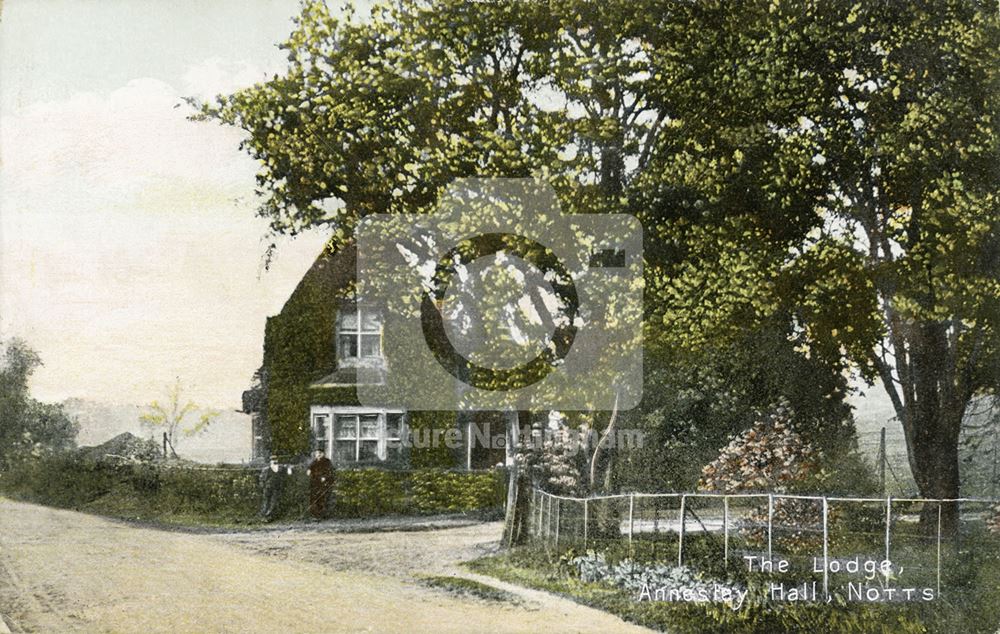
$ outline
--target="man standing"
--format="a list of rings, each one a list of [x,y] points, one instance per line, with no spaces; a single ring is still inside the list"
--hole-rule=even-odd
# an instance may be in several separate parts
[[[319,520],[325,517],[327,509],[327,499],[333,485],[333,467],[331,461],[326,457],[323,448],[318,448],[314,453],[314,459],[307,471],[310,478],[310,513],[315,520]]]
[[[262,470],[259,476],[259,481],[262,492],[262,503],[259,515],[266,521],[272,521],[277,511],[284,485],[285,470],[281,469],[277,456],[273,455],[270,458],[270,464]],[[290,466],[287,473],[291,472]]]

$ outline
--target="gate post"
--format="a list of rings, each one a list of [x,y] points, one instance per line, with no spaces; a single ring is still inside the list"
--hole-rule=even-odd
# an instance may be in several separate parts
[[[724,548],[724,566],[727,571],[728,569],[729,553],[729,537],[728,533],[729,513],[729,497],[724,495],[723,500]]]
[[[685,532],[685,519],[686,513],[685,509],[686,497],[683,493],[680,499],[680,508],[679,512],[680,518],[678,546],[678,566],[682,566],[683,554],[683,544]]]
[[[829,599],[828,580],[829,569],[828,562],[829,553],[828,548],[828,501],[825,495],[822,499],[822,516],[823,538],[823,558],[824,562],[823,577],[823,586],[825,598]]]
[[[634,525],[634,494],[630,493],[629,495],[628,532],[628,541],[630,553],[632,552]]]

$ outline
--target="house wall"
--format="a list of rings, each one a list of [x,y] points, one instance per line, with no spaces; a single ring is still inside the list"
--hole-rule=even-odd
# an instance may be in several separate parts
[[[336,369],[336,314],[341,302],[349,297],[355,274],[356,254],[353,246],[349,246],[336,253],[323,252],[297,286],[278,315],[269,318],[265,328],[264,363],[268,378],[266,407],[271,436],[270,450],[285,459],[307,454],[311,447],[311,407],[329,405],[360,406],[355,387],[310,388],[311,384]],[[463,466],[465,458],[447,447],[413,448],[409,455],[413,468]],[[410,412],[407,422],[411,429],[450,428],[455,426],[455,412]],[[391,372],[391,350],[388,360]]]

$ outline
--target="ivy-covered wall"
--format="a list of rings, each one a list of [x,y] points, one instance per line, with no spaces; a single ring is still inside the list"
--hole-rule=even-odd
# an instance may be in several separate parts
[[[297,286],[278,315],[269,318],[266,325],[264,348],[264,365],[268,378],[266,412],[272,435],[271,442],[272,451],[287,461],[307,454],[310,448],[310,405],[359,405],[355,387],[311,389],[310,384],[336,370],[336,314],[341,303],[350,296],[356,268],[356,251],[352,245],[334,253],[324,250]],[[419,468],[448,468],[463,465],[458,454],[452,449],[441,447],[414,447],[410,452],[411,467]],[[455,412],[411,412],[407,420],[411,429],[450,428],[455,425]],[[391,351],[388,359],[391,370]]]

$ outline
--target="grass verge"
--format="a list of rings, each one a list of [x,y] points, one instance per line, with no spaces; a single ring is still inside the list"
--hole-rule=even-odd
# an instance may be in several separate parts
[[[520,603],[520,598],[511,593],[477,581],[455,576],[425,576],[420,578],[420,582],[426,586],[443,590],[455,595],[474,598],[486,601],[513,604]]]

